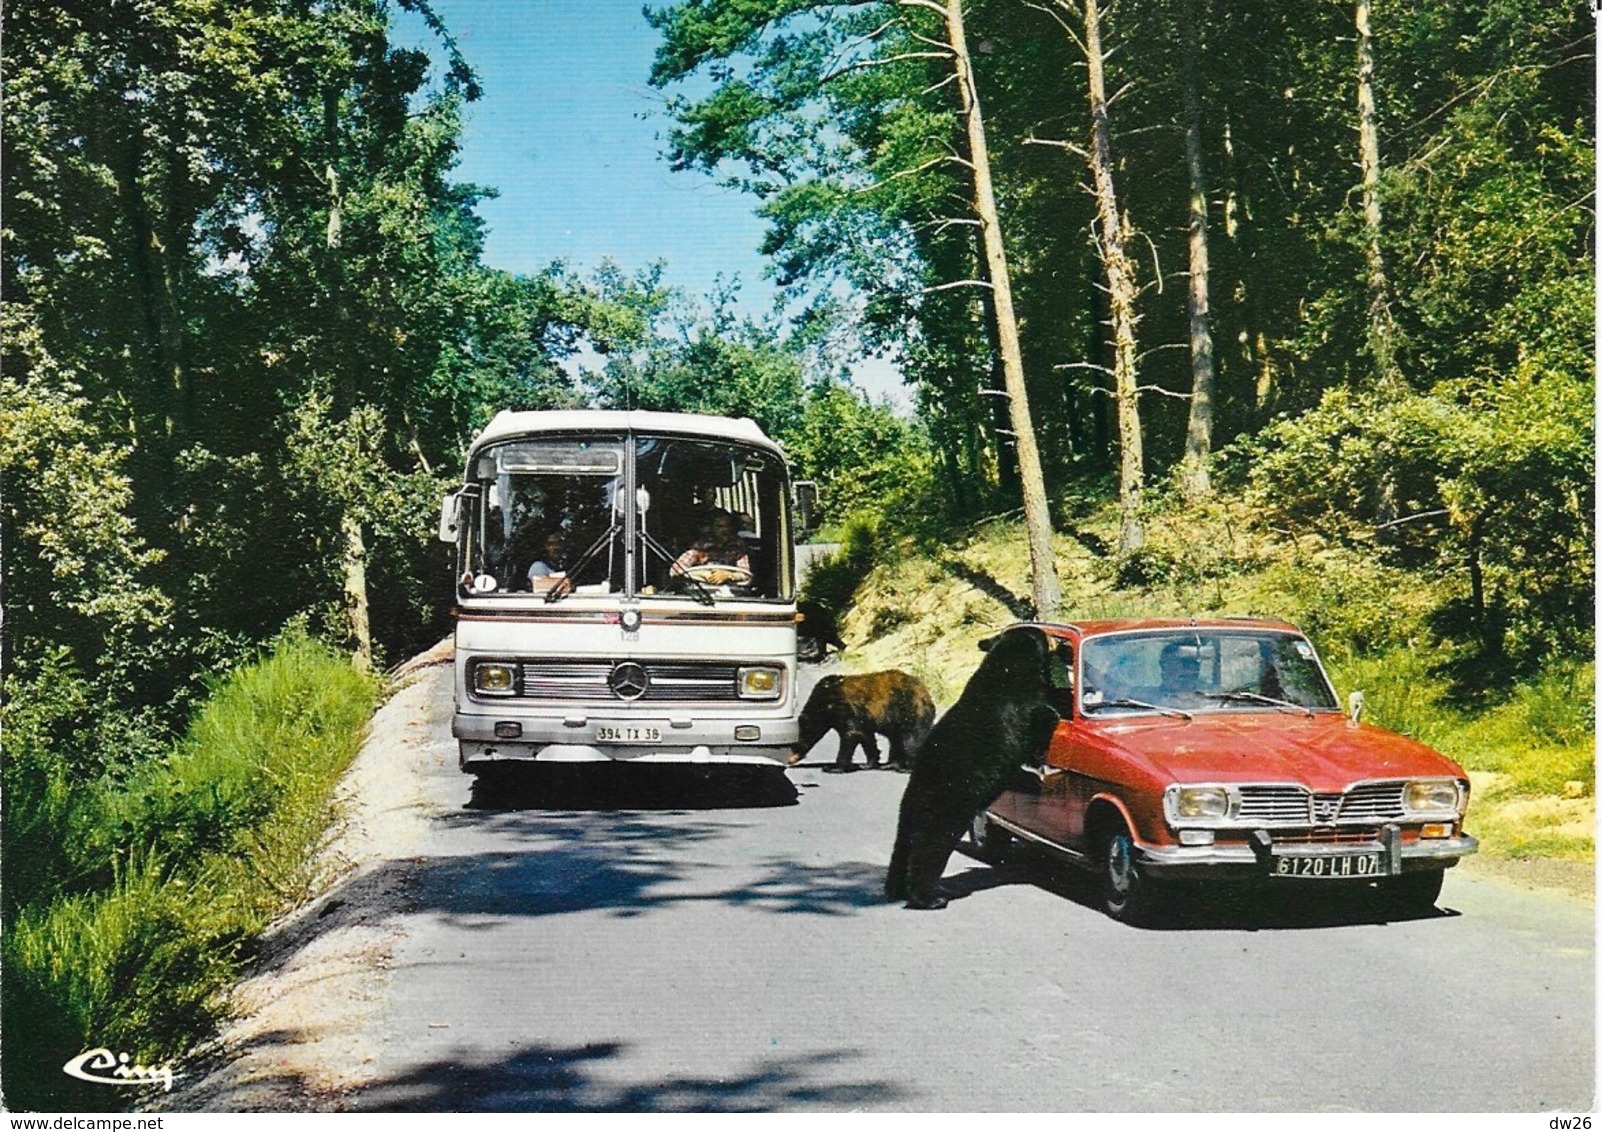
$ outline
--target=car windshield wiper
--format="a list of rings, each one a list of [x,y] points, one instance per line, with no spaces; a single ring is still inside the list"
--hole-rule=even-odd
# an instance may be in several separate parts
[[[1119,698],[1083,704],[1083,709],[1088,712],[1094,709],[1110,707],[1134,707],[1158,712],[1165,715],[1182,717],[1188,720],[1193,718],[1192,713],[1176,708],[1150,703],[1146,701],[1130,698]]]
[[[1202,693],[1208,699],[1221,701],[1242,700],[1270,705],[1278,709],[1302,712],[1311,717],[1315,713],[1307,706],[1245,690],[1236,690],[1217,693]]]

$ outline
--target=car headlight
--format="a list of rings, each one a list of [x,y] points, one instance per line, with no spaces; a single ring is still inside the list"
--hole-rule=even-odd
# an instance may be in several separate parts
[[[1402,797],[1404,808],[1412,813],[1445,814],[1457,814],[1461,802],[1458,784],[1454,779],[1422,779],[1408,782],[1404,787]]]
[[[1229,789],[1219,786],[1176,786],[1168,787],[1165,797],[1166,806],[1170,823],[1175,825],[1196,821],[1211,822],[1225,819],[1230,815],[1231,801]]]
[[[516,673],[514,665],[506,663],[481,662],[474,666],[472,686],[476,693],[488,696],[510,696],[516,693]]]
[[[773,667],[761,666],[741,667],[737,674],[738,695],[743,699],[778,699],[782,689],[782,670]]]

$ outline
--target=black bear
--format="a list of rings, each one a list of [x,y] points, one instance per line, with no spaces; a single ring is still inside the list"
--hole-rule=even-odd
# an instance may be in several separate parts
[[[1052,647],[1039,627],[1017,626],[992,639],[986,654],[956,703],[941,717],[920,748],[901,801],[897,834],[884,890],[888,900],[904,900],[910,908],[937,909],[947,905],[938,884],[948,858],[974,816],[997,797],[1022,765],[1040,766],[1060,716],[1050,705]]]
[[[797,601],[798,625],[798,659],[809,662],[818,662],[825,658],[831,645],[836,651],[844,652],[845,645],[840,635],[837,621],[832,611],[815,601],[803,599]]]
[[[792,749],[791,763],[799,760],[831,729],[839,733],[840,745],[833,771],[850,771],[857,746],[863,747],[869,768],[878,767],[881,756],[875,733],[887,736],[890,746],[888,765],[906,769],[935,722],[936,706],[920,679],[895,669],[861,675],[828,675],[817,682],[799,718],[800,739]]]

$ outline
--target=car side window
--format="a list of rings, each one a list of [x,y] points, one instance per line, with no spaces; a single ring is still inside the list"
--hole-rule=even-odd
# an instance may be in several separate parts
[[[1074,650],[1071,642],[1061,641],[1054,647],[1049,664],[1050,688],[1048,699],[1052,707],[1065,719],[1071,717],[1074,694]]]

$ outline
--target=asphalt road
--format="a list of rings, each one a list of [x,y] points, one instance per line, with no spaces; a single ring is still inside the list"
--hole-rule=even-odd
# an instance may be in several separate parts
[[[890,771],[826,774],[832,739],[791,771],[721,787],[694,773],[623,786],[585,782],[485,795],[457,770],[448,730],[448,669],[441,668],[429,733],[427,836],[406,865],[410,891],[383,1005],[373,1016],[373,1083],[347,1101],[361,1110],[726,1111],[931,1110],[986,1111],[1589,1111],[1594,1104],[1595,918],[1589,905],[1450,874],[1437,915],[1395,923],[1323,900],[1286,909],[1254,905],[1194,909],[1161,930],[1125,927],[1096,912],[1089,887],[1035,862],[992,868],[958,852],[946,879],[956,897],[943,912],[906,911],[879,896],[904,777]]]

